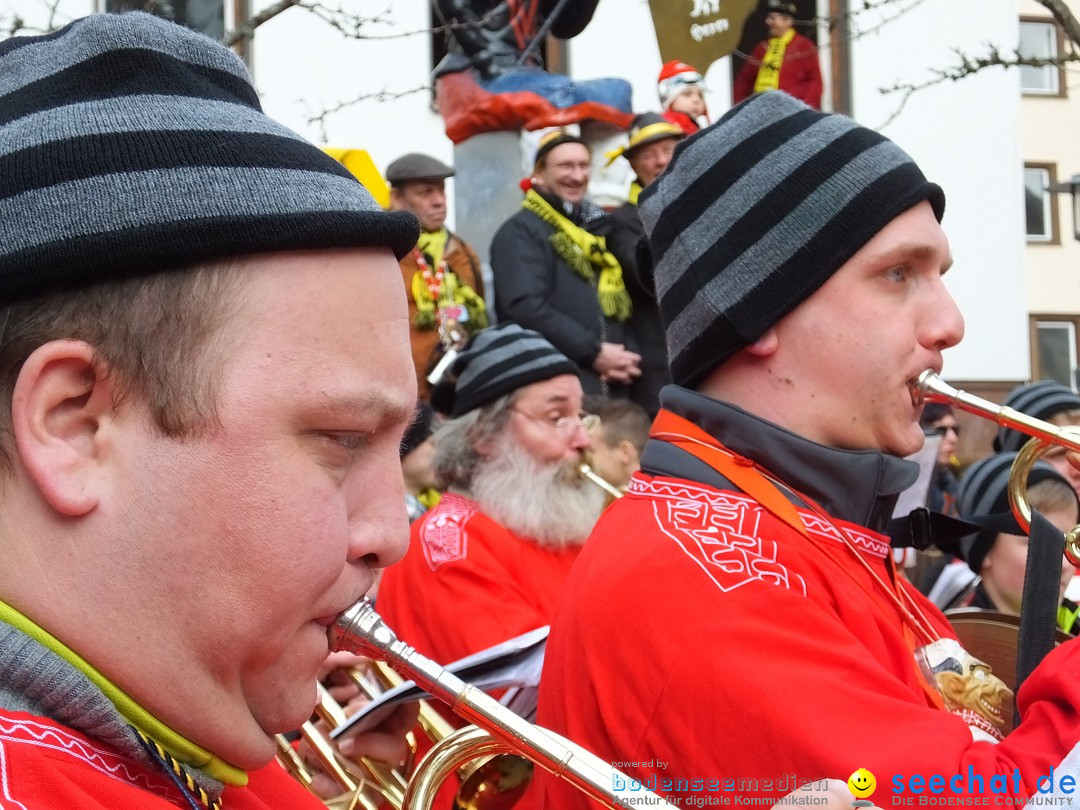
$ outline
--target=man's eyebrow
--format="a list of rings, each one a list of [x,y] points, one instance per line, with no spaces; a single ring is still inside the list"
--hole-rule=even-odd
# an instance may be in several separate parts
[[[884,262],[897,261],[902,259],[909,258],[919,261],[932,260],[938,255],[938,251],[933,246],[920,242],[913,242],[900,244],[885,252],[880,259]],[[952,267],[954,259],[950,253],[943,262],[941,273],[945,272]]]
[[[544,403],[546,405],[560,404],[569,401],[570,397],[565,394],[552,394],[545,398]]]
[[[415,403],[411,401],[406,405],[379,392],[367,392],[360,394],[349,394],[343,395],[328,393],[319,399],[315,407],[318,412],[328,415],[347,417],[354,417],[359,414],[376,414],[381,421],[406,421],[410,423],[415,419],[417,411]]]

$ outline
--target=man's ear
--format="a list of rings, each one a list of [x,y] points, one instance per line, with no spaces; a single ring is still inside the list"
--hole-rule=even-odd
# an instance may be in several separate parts
[[[616,447],[620,463],[625,467],[628,468],[638,462],[638,452],[634,444],[626,439],[622,439]]]
[[[751,344],[745,347],[745,351],[756,357],[768,357],[775,353],[778,347],[778,336],[775,328],[770,328],[764,334]]]
[[[69,516],[85,515],[97,506],[101,492],[102,429],[110,423],[116,406],[115,388],[103,363],[95,361],[93,347],[79,340],[57,340],[42,345],[31,354],[21,368],[12,397],[12,425],[16,449],[22,464],[48,504],[59,513]]]
[[[389,198],[390,210],[404,210],[405,206],[400,191],[396,187],[392,186],[390,187]]]

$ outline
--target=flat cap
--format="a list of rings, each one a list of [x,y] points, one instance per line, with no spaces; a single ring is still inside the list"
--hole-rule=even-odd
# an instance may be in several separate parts
[[[419,153],[409,153],[398,158],[388,165],[385,172],[386,180],[392,185],[397,185],[403,182],[421,180],[438,180],[454,176],[455,170],[433,157]]]

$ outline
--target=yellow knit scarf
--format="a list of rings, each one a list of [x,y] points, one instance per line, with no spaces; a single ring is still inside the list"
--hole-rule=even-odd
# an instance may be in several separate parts
[[[435,329],[445,317],[457,321],[470,335],[488,326],[485,301],[458,277],[443,260],[450,233],[444,228],[434,232],[421,232],[417,247],[427,268],[427,279],[422,262],[412,277],[410,288],[412,297],[418,309],[413,322],[416,328],[425,331]],[[433,295],[432,288],[439,272],[444,273]]]
[[[757,93],[778,89],[780,72],[787,46],[793,39],[795,35],[795,29],[789,29],[780,37],[775,37],[768,40],[766,52],[760,65],[753,90]]]
[[[592,234],[575,224],[559,212],[534,190],[529,189],[521,206],[556,229],[548,239],[558,255],[574,272],[587,281],[595,285],[601,310],[606,317],[619,322],[625,322],[632,315],[632,303],[623,280],[622,269],[617,259],[607,250],[605,237]]]
[[[11,606],[0,600],[0,620],[16,628],[56,654],[81,672],[105,694],[124,718],[141,734],[156,742],[166,751],[182,763],[201,769],[215,779],[228,785],[243,786],[247,784],[247,774],[209,751],[181,736],[148,712],[93,666],[61,641]]]

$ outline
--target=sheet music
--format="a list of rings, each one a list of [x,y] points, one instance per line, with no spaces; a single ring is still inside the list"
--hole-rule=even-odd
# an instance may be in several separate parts
[[[927,498],[937,464],[938,455],[943,436],[928,436],[922,449],[906,459],[915,462],[919,465],[919,474],[914,484],[899,495],[892,517],[905,517],[915,509],[926,505]]]
[[[514,687],[522,688],[519,705],[529,706],[528,692],[538,686],[549,627],[544,626],[459,660],[444,668],[463,680],[484,691]],[[375,727],[387,717],[399,703],[414,701],[432,697],[410,680],[382,694],[345,720],[342,725],[330,732],[330,738],[334,740],[351,733],[359,733]]]

